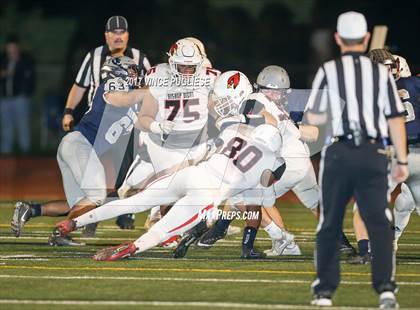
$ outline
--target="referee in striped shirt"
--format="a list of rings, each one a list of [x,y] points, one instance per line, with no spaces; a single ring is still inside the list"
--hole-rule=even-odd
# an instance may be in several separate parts
[[[341,51],[341,57],[323,64],[319,69],[315,77],[308,103],[306,116],[309,123],[314,125],[326,123],[330,137],[322,152],[319,176],[321,191],[320,203],[321,209],[320,221],[317,230],[316,258],[317,278],[312,285],[315,296],[311,304],[321,306],[332,306],[331,298],[339,283],[340,278],[338,246],[346,207],[353,195],[358,203],[361,215],[366,224],[371,241],[372,255],[372,277],[373,287],[380,296],[380,307],[393,308],[398,306],[394,293],[396,286],[394,279],[393,233],[391,229],[392,214],[387,205],[387,171],[388,161],[383,142],[389,135],[395,147],[398,164],[393,172],[393,177],[398,183],[403,181],[408,177],[406,143],[404,120],[404,109],[398,95],[393,77],[382,64],[373,64],[369,58],[364,55],[370,36],[365,18],[362,14],[355,12],[348,12],[339,15],[335,39]]]

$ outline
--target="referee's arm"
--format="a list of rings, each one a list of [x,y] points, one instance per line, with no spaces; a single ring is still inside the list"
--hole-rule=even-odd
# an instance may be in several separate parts
[[[386,87],[386,92],[383,91],[385,103],[385,110],[384,110],[388,125],[390,137],[395,149],[397,160],[397,164],[392,174],[394,180],[399,183],[404,181],[408,177],[407,160],[407,144],[405,122],[405,110],[397,91],[394,79],[390,72],[388,75]]]
[[[71,113],[78,105],[81,101],[88,86],[89,86],[91,65],[91,53],[88,53],[85,58],[80,68],[76,78],[75,82],[69,92],[65,107],[65,112],[62,121],[62,126],[64,131],[69,131],[72,127],[74,119]]]
[[[305,111],[306,120],[308,124],[315,125],[321,125],[326,123],[327,119],[328,98],[327,87],[327,80],[324,68],[321,66],[318,71],[315,77],[312,85],[312,89],[309,97]]]

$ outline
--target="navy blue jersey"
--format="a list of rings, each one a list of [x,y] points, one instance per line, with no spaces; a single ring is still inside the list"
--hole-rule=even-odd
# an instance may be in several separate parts
[[[411,76],[413,77],[401,78],[395,82],[397,86],[399,95],[405,107],[406,111],[406,124],[407,138],[409,143],[420,142],[420,76]]]
[[[81,132],[86,139],[92,144],[98,156],[99,156],[111,149],[117,143],[125,150],[132,130],[137,119],[137,114],[139,110],[139,105],[137,104],[130,107],[117,107],[106,103],[103,97],[105,90],[105,85],[101,84],[96,91],[91,107],[82,118],[77,126],[75,126],[74,130]]]

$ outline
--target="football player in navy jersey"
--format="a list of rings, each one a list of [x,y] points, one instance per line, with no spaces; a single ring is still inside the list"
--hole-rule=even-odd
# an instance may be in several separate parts
[[[408,160],[409,176],[407,180],[401,184],[401,193],[397,196],[394,206],[395,235],[394,250],[397,250],[397,242],[408,223],[411,214],[416,208],[419,215],[420,213],[420,77],[416,76],[411,76],[411,72],[405,59],[401,56],[393,55],[388,51],[384,49],[379,49],[370,51],[369,56],[373,62],[386,64],[395,78],[399,95],[406,109],[406,124],[407,142],[409,150]],[[358,246],[359,254],[350,259],[348,263],[357,264],[365,264],[370,262],[371,258],[369,251],[369,239],[366,228],[355,205],[355,212],[353,222]],[[389,194],[391,194],[398,184],[389,181]]]
[[[116,163],[115,171],[118,172],[132,130],[137,120],[137,114],[140,102],[130,106],[116,105],[106,101],[103,95],[109,91],[127,91],[139,85],[138,67],[132,59],[125,56],[109,58],[101,69],[101,74],[104,81],[96,91],[91,108],[85,114],[73,131],[64,136],[58,148],[57,159],[62,176],[64,189],[67,201],[55,201],[42,204],[29,203],[21,201],[16,203],[11,225],[13,232],[17,238],[21,233],[23,226],[30,218],[38,216],[58,216],[67,214],[68,219],[82,214],[104,203],[107,194],[106,177],[104,163],[107,157]],[[49,241],[50,245],[77,245],[72,240],[63,238],[54,232]]]
[[[420,216],[420,76],[411,76],[409,77],[401,77],[396,82],[398,92],[406,110],[406,123],[407,141],[409,150],[408,161],[408,166],[410,175],[401,188],[401,192],[396,198],[394,211],[395,223],[395,251],[397,248],[397,242],[408,223],[412,212],[416,209]],[[394,56],[399,63],[402,63],[400,56]]]

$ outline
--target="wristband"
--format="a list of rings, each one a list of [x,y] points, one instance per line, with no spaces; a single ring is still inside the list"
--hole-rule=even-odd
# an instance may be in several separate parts
[[[67,106],[64,110],[63,116],[64,115],[73,115],[73,109],[71,108],[67,108]]]
[[[408,164],[408,162],[397,161],[397,164],[400,165],[407,166]]]

